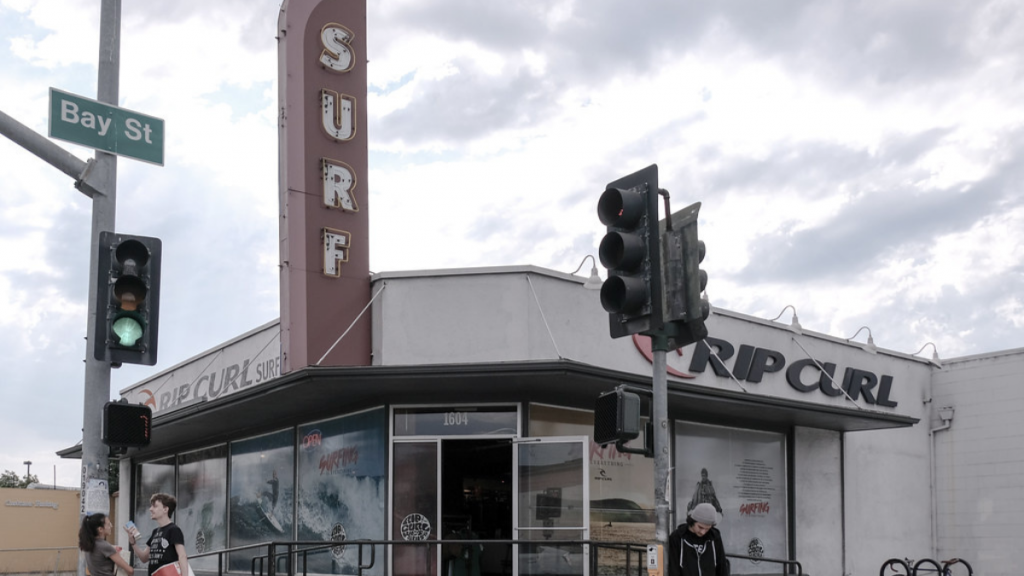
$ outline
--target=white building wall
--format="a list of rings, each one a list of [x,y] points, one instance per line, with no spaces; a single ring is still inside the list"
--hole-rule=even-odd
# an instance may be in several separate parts
[[[816,576],[843,574],[843,550],[842,499],[843,487],[842,464],[842,438],[839,432],[799,427],[794,430],[794,452],[792,456],[794,468],[794,518],[796,549],[796,558],[801,562],[804,573]]]
[[[551,277],[550,272],[523,266],[517,273],[470,274],[429,271],[425,276],[388,274],[373,286],[375,291],[383,284],[387,285],[373,306],[373,364],[378,365],[402,365],[566,359],[606,366],[609,354],[628,352],[631,345],[624,341],[613,341],[607,337],[607,315],[602,314],[598,291],[584,289],[577,283]],[[538,273],[522,273],[532,269]]]
[[[955,408],[949,429],[935,432],[935,461],[937,469],[937,540],[939,558],[962,557],[973,565],[975,574],[994,576],[1019,574],[1024,563],[1024,532],[1021,527],[1024,516],[1024,428],[1020,425],[1024,407],[1024,348],[997,353],[968,357],[946,362],[942,371],[934,377],[931,428],[943,425],[937,411],[945,406]]]
[[[926,558],[931,556],[930,543],[931,506],[929,475],[928,431],[922,423],[910,428],[846,433],[844,439],[845,511],[846,573],[857,576],[878,574],[883,562],[892,557]]]

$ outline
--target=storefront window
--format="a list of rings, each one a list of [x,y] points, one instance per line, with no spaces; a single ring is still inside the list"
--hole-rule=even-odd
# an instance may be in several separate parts
[[[300,426],[298,432],[298,455],[297,538],[304,541],[340,541],[360,539],[386,540],[387,440],[386,412],[382,408]],[[310,573],[353,574],[358,571],[358,549],[339,545],[320,553],[309,554],[305,568]],[[378,562],[367,574],[383,574],[383,562]],[[382,551],[377,550],[377,558],[381,559]]]
[[[254,438],[235,442],[230,445],[231,486],[230,491],[230,548],[271,541],[291,540],[294,528],[293,512],[294,506],[294,430],[290,429]],[[230,557],[230,569],[249,571],[253,557],[267,553],[265,548],[254,548],[242,552],[232,553]]]
[[[719,525],[727,553],[778,559],[788,558],[787,532],[786,456],[784,434],[681,422],[675,425],[676,522],[683,523],[689,510],[704,502],[712,504],[719,513]],[[753,574],[779,572],[779,564],[744,560],[733,560],[732,573]]]
[[[215,571],[217,567],[217,556],[192,559],[190,556],[226,548],[227,445],[222,445],[178,455],[178,483],[177,510],[172,518],[184,534],[185,548],[195,569]]]
[[[143,540],[147,540],[157,524],[150,519],[149,509],[151,496],[157,493],[176,494],[175,487],[175,460],[173,456],[164,459],[140,464],[137,469],[137,477],[135,511],[134,521],[143,536]]]
[[[613,444],[602,447],[591,440],[589,444],[590,508],[590,537],[594,540],[610,542],[648,542],[655,536],[654,460],[637,454],[620,453]],[[532,403],[529,408],[529,436],[538,437],[563,436],[593,436],[593,412],[560,408]],[[605,553],[609,563],[624,562],[624,556],[613,559],[614,553]],[[642,447],[643,438],[626,444],[631,447]]]
[[[526,576],[556,574],[582,574],[586,573],[583,546],[574,544],[553,544],[549,541],[568,540],[581,540],[586,538],[583,528],[586,520],[586,481],[584,477],[586,450],[584,442],[569,440],[518,444],[518,475],[519,503],[518,520],[519,538],[540,543],[521,545],[519,553],[519,575]]]
[[[607,542],[648,542],[653,540],[655,533],[655,509],[653,491],[654,461],[637,454],[620,453],[613,445],[601,446],[593,442],[593,412],[533,404],[529,407],[529,436],[536,437],[569,436],[585,436],[589,438],[589,455],[590,539]],[[627,561],[625,552],[618,549],[603,549],[597,560],[599,573],[611,573],[622,568]],[[528,555],[523,558],[525,572],[532,573],[530,563],[536,559]],[[632,447],[642,447],[642,439],[627,444]]]

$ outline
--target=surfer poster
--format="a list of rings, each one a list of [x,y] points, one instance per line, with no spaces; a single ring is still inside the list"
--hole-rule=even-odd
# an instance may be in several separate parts
[[[294,481],[294,456],[295,436],[293,430],[288,429],[231,444],[231,476],[230,497],[231,517],[230,544],[232,548],[261,542],[291,540],[293,535]],[[230,554],[230,569],[249,571],[252,557],[266,552],[257,548]]]
[[[186,552],[192,555],[226,548],[226,537],[227,445],[222,445],[178,455],[178,507],[172,519],[183,532]],[[217,557],[194,558],[190,563],[197,570],[217,570]]]
[[[687,512],[702,503],[711,504],[716,510],[727,553],[766,558],[787,558],[787,516],[785,434],[681,422],[675,422],[675,506],[678,524],[685,521]],[[779,566],[768,563],[739,560],[733,562],[733,573],[754,574],[777,571]]]

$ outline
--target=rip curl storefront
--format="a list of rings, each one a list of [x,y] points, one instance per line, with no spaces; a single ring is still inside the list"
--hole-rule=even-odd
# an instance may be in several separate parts
[[[654,538],[653,460],[592,443],[593,407],[596,396],[621,384],[651,386],[650,346],[642,338],[611,340],[596,291],[586,290],[576,277],[531,266],[488,269],[379,274],[371,282],[376,297],[365,320],[371,324],[373,365],[360,367],[309,367],[275,377],[281,325],[273,322],[121,392],[131,402],[148,402],[155,410],[152,444],[122,460],[122,478],[133,478],[121,508],[148,531],[148,494],[167,491],[179,497],[177,518],[192,554],[270,541],[416,540],[587,540],[646,543]],[[811,333],[796,333],[779,324],[718,310],[709,321],[709,346],[691,346],[669,355],[672,474],[671,499],[677,524],[696,503],[709,502],[718,510],[727,552],[744,556],[799,560],[808,574],[839,573],[854,564],[870,567],[884,550],[871,551],[875,513],[865,512],[860,502],[927,526],[930,501],[919,480],[929,476],[928,431],[916,424],[924,415],[921,399],[934,367],[924,360],[884,352],[870,353],[859,344]],[[478,574],[584,574],[589,560],[584,547],[486,545],[454,551],[444,546],[396,548],[376,561],[373,574],[449,574],[458,551]],[[356,547],[340,545],[306,559],[309,573],[356,574]],[[778,564],[737,559],[733,574],[779,573]],[[230,554],[229,569],[248,572],[255,550]],[[906,547],[928,548],[928,532],[901,535]],[[217,570],[212,557],[195,561],[200,570]]]
[[[621,384],[651,387],[650,345],[641,338],[612,340],[598,296],[577,277],[531,266],[369,274],[366,106],[366,9],[364,1],[285,0],[279,20],[281,318],[121,391],[123,398],[153,407],[152,443],[122,458],[119,525],[132,518],[144,533],[154,528],[146,512],[149,494],[166,491],[179,499],[175,516],[191,556],[274,541],[338,543],[302,559],[301,569],[313,574],[356,574],[360,561],[358,539],[437,543],[380,551],[367,573],[405,575],[589,574],[589,548],[545,544],[557,540],[650,543],[654,536],[654,461],[591,442],[596,396]],[[873,574],[888,556],[927,556],[934,548],[933,441],[931,387],[937,367],[927,361],[718,309],[709,320],[710,339],[669,355],[669,419],[671,447],[670,501],[677,524],[696,503],[709,502],[718,512],[727,553],[752,557],[732,562],[733,575],[779,573],[779,565],[761,559],[796,559],[810,575]],[[224,569],[248,573],[263,548],[231,551]],[[622,567],[622,556],[601,556],[597,571],[604,575]],[[199,557],[191,563],[198,571],[218,571],[216,557]],[[481,546],[447,545],[451,539],[485,541]]]

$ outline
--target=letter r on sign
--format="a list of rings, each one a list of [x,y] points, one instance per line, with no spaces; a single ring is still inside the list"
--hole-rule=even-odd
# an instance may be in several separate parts
[[[345,211],[356,212],[360,210],[352,193],[356,185],[356,181],[353,169],[343,162],[322,157],[323,181],[323,198],[325,206],[341,209]]]

